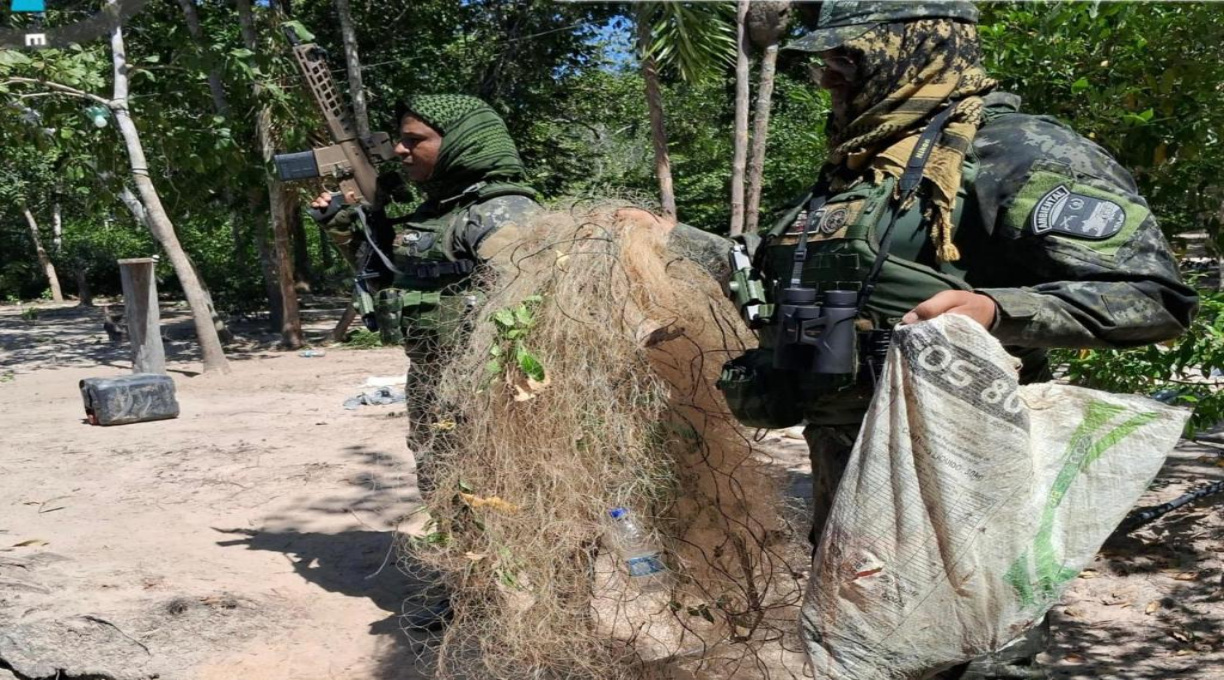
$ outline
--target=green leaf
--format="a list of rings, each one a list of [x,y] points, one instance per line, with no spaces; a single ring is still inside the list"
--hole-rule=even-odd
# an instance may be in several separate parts
[[[1071,91],[1076,94],[1089,89],[1091,87],[1089,82],[1086,77],[1081,77],[1072,84]]]
[[[515,319],[518,325],[525,327],[530,327],[534,322],[533,313],[524,305],[520,305],[514,312]]]
[[[512,329],[515,325],[515,320],[514,315],[509,309],[499,309],[493,315],[493,321],[500,327],[504,329]]]
[[[0,66],[9,66],[26,65],[31,63],[31,59],[27,56],[19,51],[6,49],[0,49]]]
[[[494,376],[502,372],[503,368],[503,365],[500,359],[495,358],[489,360],[485,365],[486,374],[490,376]]]
[[[516,353],[516,361],[521,371],[529,377],[537,381],[543,381],[545,378],[545,371],[541,362],[531,353],[520,345]]]
[[[255,53],[247,48],[237,48],[232,50],[231,50],[230,54],[235,57],[239,59],[247,59],[253,57]]]

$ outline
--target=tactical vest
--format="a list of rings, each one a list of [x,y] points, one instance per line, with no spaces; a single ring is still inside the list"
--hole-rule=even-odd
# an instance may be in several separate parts
[[[503,196],[520,195],[535,198],[534,191],[518,185],[495,183],[477,183],[449,201],[453,206],[446,213],[426,219],[408,219],[403,230],[395,238],[392,251],[392,261],[397,271],[392,286],[378,291],[375,304],[380,333],[384,343],[402,343],[427,351],[431,348],[452,344],[464,327],[468,314],[479,302],[479,294],[472,286],[471,275],[478,263],[476,253],[463,250],[454,231],[465,227],[472,210],[486,202]]]
[[[750,426],[770,428],[788,427],[803,422],[820,425],[850,425],[860,423],[874,391],[875,372],[882,364],[890,332],[904,314],[937,293],[950,289],[971,290],[958,263],[938,263],[923,214],[928,200],[925,186],[911,206],[898,216],[892,232],[891,246],[879,274],[877,285],[858,318],[860,370],[856,376],[831,376],[773,369],[773,354],[779,328],[775,322],[758,329],[760,348],[729,363],[719,384],[738,420]],[[769,297],[776,301],[779,288],[789,283],[794,265],[795,252],[806,226],[808,251],[801,270],[801,283],[822,293],[832,290],[860,291],[879,256],[879,239],[898,207],[894,194],[898,180],[890,177],[873,186],[866,178],[831,196],[811,215],[815,189],[786,211],[763,237],[753,257]],[[953,216],[954,230],[981,228],[976,210],[964,210],[980,166],[972,151],[966,155]],[[1016,109],[1009,107],[988,107],[985,122]]]

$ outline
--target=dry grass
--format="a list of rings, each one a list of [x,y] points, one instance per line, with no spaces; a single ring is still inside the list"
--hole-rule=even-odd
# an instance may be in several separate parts
[[[433,452],[430,541],[415,541],[414,558],[437,570],[453,589],[456,618],[439,643],[439,677],[608,679],[649,677],[671,663],[703,677],[780,677],[775,658],[791,639],[799,597],[794,536],[781,517],[778,490],[751,441],[730,418],[714,385],[724,360],[741,352],[751,337],[706,271],[680,254],[659,223],[641,211],[616,212],[616,205],[587,205],[545,215],[530,226],[524,238],[493,259],[498,275],[485,282],[487,298],[455,352],[436,358],[440,386],[410,438],[414,449]],[[623,565],[604,541],[608,509],[624,505],[655,532],[672,570],[668,592],[643,592],[626,582]]]

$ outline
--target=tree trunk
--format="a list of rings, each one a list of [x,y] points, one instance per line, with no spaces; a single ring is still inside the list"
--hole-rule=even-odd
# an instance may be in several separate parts
[[[740,235],[744,230],[745,191],[745,174],[748,146],[748,136],[750,95],[750,85],[749,40],[746,20],[750,0],[738,0],[736,25],[737,45],[735,109],[734,117],[732,170],[731,177],[731,203],[730,236]]]
[[[678,220],[668,148],[667,134],[665,129],[663,105],[656,60],[650,55],[651,29],[644,10],[639,10],[637,18],[637,35],[644,81],[646,98],[650,117],[652,142],[654,151],[655,171],[660,186],[660,202],[664,217],[673,222]]]
[[[156,260],[152,258],[119,259],[124,305],[124,315],[132,351],[133,373],[165,374],[165,352],[161,332],[159,302],[156,289],[155,270]]]
[[[317,228],[320,241],[320,247],[322,264],[324,273],[330,272],[334,264],[333,246],[330,237],[327,233],[322,225],[318,223]]]
[[[771,103],[774,86],[779,48],[776,43],[766,47],[761,62],[750,155],[748,166],[748,184],[745,231],[753,234],[758,230],[765,158],[771,110]]]
[[[53,264],[42,244],[37,223],[35,217],[26,205],[22,205],[22,210],[26,219],[32,240],[35,248],[38,261],[48,281],[53,301],[58,302],[64,302],[57,274]]]
[[[89,307],[93,306],[92,294],[88,280],[88,269],[80,268],[76,270],[75,275],[77,286],[77,292],[80,306]]]
[[[1208,228],[1208,238],[1212,240],[1215,246],[1208,251],[1214,253],[1217,265],[1217,291],[1224,293],[1224,205],[1221,205],[1217,220],[1215,230]]]
[[[149,174],[148,165],[138,131],[128,109],[128,80],[125,49],[121,25],[116,22],[111,32],[114,85],[111,109],[126,148],[134,182],[147,216],[147,223],[154,237],[165,251],[179,279],[190,307],[202,355],[204,372],[229,372],[230,368],[212,319],[210,305],[198,278],[179,242],[172,223],[165,211],[156,188]],[[108,5],[115,5],[117,0],[108,0]]]
[[[1217,265],[1217,291],[1223,293],[1224,293],[1224,251],[1216,255]]]
[[[340,320],[338,321],[331,334],[331,342],[343,342],[349,328],[356,317],[356,308],[350,304],[346,308]]]
[[[52,206],[53,251],[58,256],[62,254],[62,216],[61,205],[58,200],[54,200]]]
[[[286,221],[288,197],[279,180],[269,171],[275,151],[275,141],[273,136],[271,108],[263,104],[257,113],[256,130],[265,170],[269,199],[269,211],[273,236],[274,254],[282,306],[282,317],[280,327],[282,347],[296,349],[302,345],[301,325],[292,270],[289,235]],[[259,47],[250,0],[237,0],[236,3],[243,40],[247,49],[258,53]],[[253,85],[256,100],[260,99],[263,91],[262,83],[256,81]]]
[[[293,260],[293,269],[296,289],[301,292],[310,293],[314,277],[310,261],[308,240],[302,217],[302,213],[291,194],[287,203],[288,211],[286,217],[292,238]]]
[[[297,349],[303,345],[299,308],[292,259],[292,248],[288,225],[288,215],[290,211],[297,211],[298,207],[280,181],[269,179],[269,194],[276,197],[271,207],[274,250],[277,268],[277,278],[282,297],[281,345],[288,349]]]
[[[269,305],[269,326],[271,330],[279,332],[283,325],[284,318],[283,309],[283,298],[279,283],[279,277],[275,259],[274,249],[270,245],[269,224],[264,221],[255,226],[254,233],[256,248],[259,259],[265,290]]]
[[[210,292],[189,255],[184,252],[185,257],[200,287],[207,305],[207,310],[219,340],[224,343],[232,342],[234,338],[233,333],[229,330],[225,321],[217,311]],[[129,209],[137,223],[152,231],[153,227],[148,212],[141,203],[138,197],[131,192],[130,188],[124,185],[119,194],[120,201]]]
[[[179,4],[184,15],[189,32],[203,55],[209,59],[209,51],[206,46],[202,29],[194,0],[179,0]],[[213,101],[214,111],[219,115],[228,116],[228,105],[219,69],[210,60],[210,64],[208,72],[208,82]]]
[[[361,66],[358,51],[356,33],[351,13],[350,0],[335,0],[343,42],[349,87],[351,105],[359,135],[364,138],[371,134],[366,99],[363,86]]]

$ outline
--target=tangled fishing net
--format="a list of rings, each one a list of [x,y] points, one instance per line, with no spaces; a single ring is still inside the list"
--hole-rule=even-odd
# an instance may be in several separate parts
[[[534,220],[519,240],[499,252],[462,342],[430,359],[437,377],[429,405],[417,404],[410,444],[429,460],[427,502],[433,524],[404,557],[438,572],[450,588],[455,618],[439,638],[438,677],[611,679],[661,677],[679,668],[698,678],[802,678],[802,646],[795,636],[802,556],[781,506],[776,478],[751,438],[734,423],[714,385],[723,362],[741,352],[752,337],[692,249],[646,212],[599,204],[551,213]],[[614,542],[609,540],[609,508],[625,507],[650,530],[669,571],[649,589],[632,582]]]

